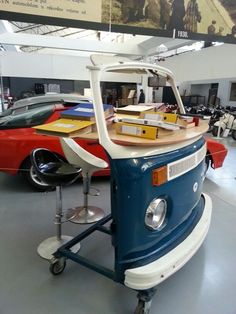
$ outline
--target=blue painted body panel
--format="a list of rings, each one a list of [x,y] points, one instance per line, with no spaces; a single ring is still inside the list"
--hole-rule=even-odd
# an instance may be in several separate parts
[[[124,272],[127,268],[131,268],[145,265],[157,259],[170,251],[185,239],[191,232],[201,217],[204,206],[204,201],[201,197],[204,168],[204,161],[200,163],[197,167],[181,176],[166,183],[160,186],[152,186],[152,171],[157,168],[190,155],[200,149],[204,144],[204,139],[200,139],[193,144],[178,150],[150,157],[142,157],[134,159],[110,159],[111,177],[112,229],[112,241],[115,248],[115,279],[123,284],[124,278]],[[146,211],[151,201],[157,197],[162,197],[166,199],[168,206],[168,211],[166,220],[162,229],[157,231],[153,231],[147,228],[144,223]],[[197,182],[199,187],[195,193],[193,190],[193,186]]]

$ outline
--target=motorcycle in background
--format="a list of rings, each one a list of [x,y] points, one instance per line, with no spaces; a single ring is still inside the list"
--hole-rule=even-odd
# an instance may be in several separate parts
[[[216,122],[224,115],[225,111],[223,107],[221,106],[220,105],[214,108],[215,107],[204,106],[206,105],[200,105],[202,106],[194,107],[185,107],[186,113],[195,114],[209,117],[209,128],[207,132],[210,133],[213,131],[213,128]]]
[[[220,121],[215,122],[213,127],[212,132],[213,136],[218,136],[218,131],[220,136],[226,137],[230,134],[235,141],[236,139],[236,114],[234,114],[231,112],[225,112],[223,116],[218,120]],[[220,127],[220,131],[219,129]]]
[[[216,107],[218,108],[213,108],[211,109],[211,113],[209,123],[209,128],[208,133],[213,132],[213,130],[215,123],[219,121],[221,117],[225,114],[224,108],[221,106]]]

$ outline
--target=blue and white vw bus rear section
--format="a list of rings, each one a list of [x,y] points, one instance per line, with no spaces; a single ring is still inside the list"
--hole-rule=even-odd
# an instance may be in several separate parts
[[[115,248],[115,271],[118,281],[134,289],[148,289],[158,284],[182,266],[195,252],[201,244],[208,230],[210,218],[210,211],[205,207],[209,207],[209,197],[201,194],[204,176],[204,159],[206,151],[204,140],[200,139],[195,142],[186,146],[158,155],[128,159],[111,159],[111,186],[113,244]],[[165,182],[158,183],[158,170],[160,175],[166,177]]]
[[[119,145],[110,139],[105,123],[100,92],[100,81],[102,72],[133,72],[143,71],[167,76],[174,92],[178,103],[180,112],[184,114],[184,109],[171,72],[158,66],[144,63],[127,62],[89,67],[91,76],[91,85],[93,92],[97,125],[100,143],[106,151],[109,157],[111,172],[111,208],[112,222],[111,226],[112,242],[115,252],[114,279],[130,288],[139,291],[138,296],[139,301],[135,313],[149,313],[150,305],[156,286],[178,270],[191,258],[201,245],[208,231],[211,218],[211,199],[202,192],[205,170],[206,143],[201,135],[182,141],[166,145],[149,146],[127,145]]]

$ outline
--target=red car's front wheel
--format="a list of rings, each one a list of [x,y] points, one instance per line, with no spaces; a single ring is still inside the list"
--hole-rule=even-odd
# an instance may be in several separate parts
[[[31,163],[30,159],[28,159],[23,165],[21,171],[21,172],[31,187],[32,187],[38,191],[50,191],[54,189],[55,188],[51,186],[42,181],[37,175]]]

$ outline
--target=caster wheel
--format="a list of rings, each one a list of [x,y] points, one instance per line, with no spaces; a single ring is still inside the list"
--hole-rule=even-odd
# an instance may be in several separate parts
[[[142,300],[140,300],[139,299],[138,304],[135,310],[134,314],[149,314],[150,312],[150,307],[149,302],[146,302]]]
[[[53,258],[50,262],[50,266],[49,268],[50,272],[54,275],[58,275],[62,273],[64,270],[66,265],[66,261],[65,258],[61,258],[59,259]]]

